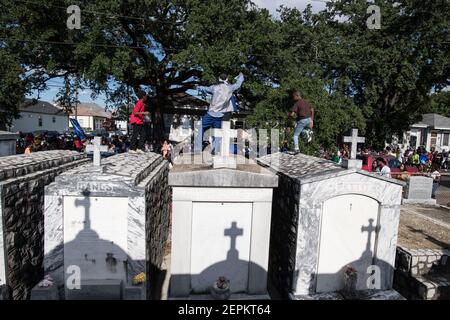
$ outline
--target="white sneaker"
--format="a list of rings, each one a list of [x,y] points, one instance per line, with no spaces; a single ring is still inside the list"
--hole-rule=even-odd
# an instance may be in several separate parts
[[[134,154],[136,154],[138,152],[134,150],[129,150],[129,153]]]
[[[135,152],[142,154],[145,153],[143,150],[139,149]]]

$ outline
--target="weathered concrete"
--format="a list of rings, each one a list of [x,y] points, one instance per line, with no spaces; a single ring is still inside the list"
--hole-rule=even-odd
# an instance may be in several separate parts
[[[4,285],[8,289],[7,298],[24,299],[28,298],[32,287],[37,283],[42,276],[42,265],[44,250],[43,246],[44,202],[44,187],[50,183],[61,173],[74,167],[80,166],[88,161],[84,154],[71,151],[48,151],[22,155],[10,156],[0,158],[0,286]]]
[[[281,154],[271,155],[271,165],[266,157],[258,160],[279,175],[279,187],[274,190],[273,213],[271,236],[271,252],[269,266],[269,276],[273,286],[281,297],[317,294],[318,279],[326,279],[330,282],[342,279],[341,272],[319,273],[319,253],[326,251],[321,248],[322,239],[321,232],[326,203],[333,199],[350,199],[349,195],[358,197],[350,201],[362,201],[372,204],[375,200],[378,204],[378,210],[373,210],[378,217],[374,219],[377,241],[364,239],[358,246],[367,244],[366,250],[360,250],[353,241],[350,245],[355,246],[354,253],[361,252],[360,257],[354,257],[355,261],[347,261],[353,265],[361,265],[360,274],[366,275],[365,265],[373,260],[381,272],[381,290],[392,290],[392,285],[402,189],[404,183],[355,169],[345,169],[329,161],[300,154],[296,156]],[[342,206],[337,209],[328,207],[327,215],[340,214],[344,207],[351,212],[352,202]],[[363,225],[351,225],[353,232],[358,234],[370,220]],[[278,161],[272,161],[278,156]],[[346,220],[349,224],[351,220]]]
[[[88,275],[86,281],[121,278],[125,287],[131,285],[134,276],[144,272],[147,279],[143,297],[151,298],[155,295],[152,280],[160,270],[164,255],[164,247],[168,237],[170,218],[169,212],[170,200],[170,191],[168,185],[169,163],[159,155],[153,153],[137,154],[126,153],[110,157],[102,161],[101,168],[90,165],[81,166],[58,177],[55,182],[45,189],[45,258],[44,263],[45,273],[51,276],[60,290],[60,296],[67,299],[65,287],[65,263],[75,262],[84,268]],[[66,205],[75,198],[82,202],[88,217],[84,222],[84,227],[73,239],[66,243],[65,236],[69,232],[65,228],[72,224],[66,222],[75,213],[65,211]],[[104,269],[100,263],[91,264],[79,258],[86,252],[90,252],[92,261],[104,260],[108,252],[115,254],[114,260],[117,266],[117,270],[107,276],[108,269]],[[125,207],[110,208],[111,219],[109,219],[101,207],[93,206],[93,200],[106,204],[117,199],[118,203],[125,203]],[[100,231],[90,228],[90,220],[101,214],[103,221],[97,221]],[[104,240],[97,234],[112,229],[117,230],[117,234],[111,234]],[[89,235],[90,246],[82,247],[80,239]],[[124,225],[117,225],[117,221],[117,217],[124,217]],[[108,247],[108,243],[114,244]]]

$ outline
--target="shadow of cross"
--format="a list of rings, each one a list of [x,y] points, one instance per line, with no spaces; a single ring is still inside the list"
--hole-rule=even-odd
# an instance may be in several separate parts
[[[377,232],[379,231],[379,227],[373,225],[374,221],[374,219],[369,219],[369,226],[366,227],[364,226],[361,227],[361,232],[368,232],[368,238],[366,246],[366,251],[371,251],[371,242],[372,232]]]
[[[358,137],[358,129],[352,129],[352,135],[350,136],[345,136],[344,138],[344,142],[346,143],[350,143],[351,145],[350,155],[350,159],[356,159],[357,151],[357,147],[358,143],[363,143],[365,142],[365,138],[363,137]]]
[[[236,222],[232,222],[232,224],[230,228],[229,229],[225,229],[224,234],[226,236],[230,236],[231,240],[230,249],[227,254],[227,260],[239,260],[239,253],[236,248],[236,240],[238,236],[242,236],[244,230],[241,228],[237,228],[237,224]]]
[[[87,190],[86,190],[82,193],[85,198],[83,199],[75,199],[75,206],[78,207],[83,207],[85,208],[84,227],[83,229],[85,230],[89,230],[91,229],[90,218],[90,199],[89,194],[91,193]]]

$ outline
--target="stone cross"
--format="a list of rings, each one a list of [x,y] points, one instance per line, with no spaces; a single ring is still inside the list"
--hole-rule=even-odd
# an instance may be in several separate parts
[[[232,222],[232,225],[229,229],[225,229],[224,235],[226,236],[230,236],[231,240],[230,250],[228,251],[227,260],[236,259],[238,259],[238,252],[236,248],[236,241],[238,236],[242,236],[244,231],[242,228],[238,228],[236,222]]]
[[[222,138],[221,141],[220,156],[215,156],[213,159],[213,168],[231,168],[236,169],[236,159],[230,155],[230,142],[231,138],[237,138],[237,130],[230,129],[230,121],[223,121],[221,129],[213,129],[212,134],[213,138]]]
[[[358,129],[352,129],[352,134],[353,135],[344,137],[344,141],[345,143],[349,143],[351,144],[350,159],[356,159],[357,151],[357,144],[359,143],[363,143],[365,142],[365,138],[363,137],[358,137]]]
[[[94,140],[92,145],[87,145],[86,148],[86,152],[93,152],[93,158],[94,166],[101,166],[101,152],[107,152],[108,150],[108,146],[101,145],[101,137],[94,137]]]

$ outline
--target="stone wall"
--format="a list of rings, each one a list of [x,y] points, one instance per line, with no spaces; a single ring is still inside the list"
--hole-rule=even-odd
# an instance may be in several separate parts
[[[300,184],[297,180],[284,175],[279,175],[279,187],[274,189],[272,212],[271,234],[269,264],[269,287],[272,295],[278,295],[284,299],[288,299],[289,295],[292,291],[293,278],[295,269],[296,254],[297,232],[299,211],[298,202],[299,204]]]
[[[394,289],[408,299],[417,300],[446,300],[450,299],[450,282],[449,278],[450,270],[450,250],[410,249],[398,247],[396,257],[396,267],[394,279]]]
[[[69,169],[89,161],[84,154],[70,151],[49,151],[34,153],[28,156],[20,155],[0,158],[0,211],[1,217],[0,230],[2,241],[0,241],[0,259],[4,261],[3,266],[0,260],[0,274],[4,276],[8,291],[5,295],[9,298],[16,299],[28,299],[31,288],[42,278],[43,247],[43,233],[44,187],[53,181],[56,176]]]
[[[162,284],[160,280],[164,277],[163,271],[161,269],[165,253],[166,244],[169,237],[170,223],[170,214],[171,194],[168,182],[169,165],[168,161],[164,161],[155,169],[154,173],[144,182],[149,182],[146,186],[146,234],[147,250],[146,254],[147,258],[147,268],[149,276],[149,281],[147,281],[147,298],[152,299],[161,299],[161,288]]]

